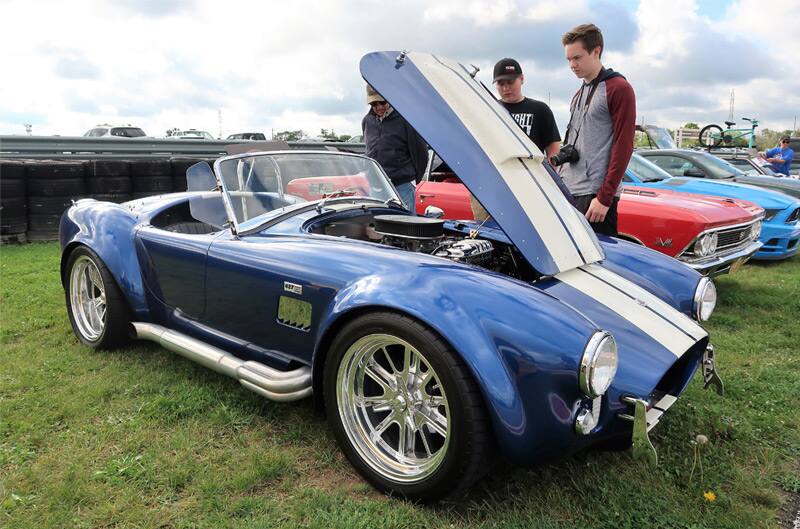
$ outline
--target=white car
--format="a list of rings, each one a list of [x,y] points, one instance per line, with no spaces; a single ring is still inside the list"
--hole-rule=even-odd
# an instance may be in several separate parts
[[[140,128],[129,125],[119,125],[101,124],[103,125],[98,125],[86,132],[83,136],[86,137],[111,137],[132,138],[145,137],[146,133]]]
[[[209,140],[213,141],[215,139],[209,132],[195,129],[190,129],[179,131],[171,137],[179,140],[180,139],[205,140]]]

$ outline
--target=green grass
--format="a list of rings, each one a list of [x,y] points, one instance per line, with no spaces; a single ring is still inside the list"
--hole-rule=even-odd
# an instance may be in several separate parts
[[[429,508],[383,497],[364,483],[344,460],[323,420],[307,402],[282,404],[265,401],[232,381],[149,344],[140,344],[116,352],[98,352],[79,345],[70,330],[58,275],[58,247],[54,244],[0,246],[0,528],[161,527],[334,527],[737,528],[779,527],[775,512],[800,488],[800,352],[800,260],[746,267],[737,275],[717,279],[721,302],[709,326],[727,391],[725,399],[702,389],[698,378],[651,435],[659,451],[660,466],[653,471],[622,453],[589,452],[533,469],[499,469],[467,495]],[[691,441],[697,433],[709,437],[693,470],[696,448]],[[703,499],[707,490],[716,493],[716,501]]]

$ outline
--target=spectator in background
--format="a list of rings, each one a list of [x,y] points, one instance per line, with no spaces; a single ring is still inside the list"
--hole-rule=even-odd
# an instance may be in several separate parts
[[[494,68],[493,80],[497,92],[501,99],[501,103],[530,138],[545,155],[546,160],[557,153],[560,147],[561,138],[552,112],[546,103],[525,97],[522,93],[524,78],[520,64],[513,58],[504,58],[497,62]]]
[[[394,185],[405,207],[415,214],[415,195],[416,183],[422,179],[427,164],[428,154],[426,143],[398,112],[393,109],[384,98],[367,84],[367,99],[370,109],[362,121],[362,131],[366,148],[366,155],[374,159],[382,166]]]
[[[560,175],[575,199],[576,206],[586,217],[596,232],[611,235],[617,235],[617,207],[621,190],[621,181],[632,154],[636,111],[634,90],[622,75],[604,67],[601,60],[604,45],[601,30],[592,24],[583,24],[574,28],[562,37],[566,58],[573,73],[584,81],[570,104],[571,115],[564,139],[565,145],[551,163],[560,166]]]
[[[794,151],[789,147],[790,141],[790,136],[784,136],[776,147],[768,150],[763,153],[763,157],[770,163],[772,168],[775,172],[782,173],[787,176],[790,175],[790,168],[794,155]]]

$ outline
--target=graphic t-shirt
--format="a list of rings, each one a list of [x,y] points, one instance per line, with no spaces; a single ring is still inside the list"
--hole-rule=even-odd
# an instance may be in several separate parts
[[[503,106],[507,109],[513,118],[542,152],[546,155],[545,150],[548,145],[561,139],[553,114],[545,102],[527,98],[518,103],[507,103],[500,101]]]
[[[790,148],[785,148],[777,147],[766,151],[766,158],[780,158],[784,161],[781,163],[769,163],[774,171],[788,175],[790,174],[791,166],[795,152]]]

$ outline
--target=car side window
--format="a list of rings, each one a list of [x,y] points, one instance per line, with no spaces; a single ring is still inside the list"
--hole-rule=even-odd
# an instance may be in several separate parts
[[[683,164],[681,167],[682,171],[681,176],[694,177],[702,178],[706,177],[705,171],[699,166],[695,163],[689,160],[683,159],[682,158]]]
[[[672,176],[684,176],[684,171],[688,168],[687,163],[691,164],[682,158],[674,156],[654,156],[647,158]]]

